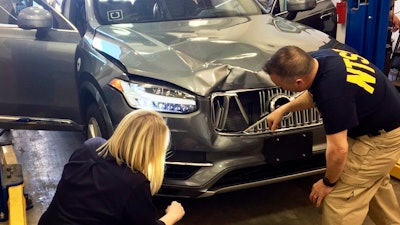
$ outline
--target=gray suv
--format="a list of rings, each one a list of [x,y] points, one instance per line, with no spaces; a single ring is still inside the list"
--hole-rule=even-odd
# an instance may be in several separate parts
[[[317,7],[316,0],[286,1],[284,13],[273,13],[279,1],[260,2],[253,0],[69,0],[58,1],[26,0],[0,0],[0,67],[2,71],[0,85],[0,128],[8,129],[81,130],[89,137],[100,136],[109,137],[123,116],[134,109],[147,108],[160,112],[167,122],[172,133],[172,154],[168,156],[164,185],[159,195],[189,197],[204,197],[218,193],[252,187],[323,172],[324,168],[325,137],[321,118],[316,109],[287,114],[277,132],[271,133],[265,122],[265,116],[278,107],[294,99],[299,94],[285,91],[275,85],[262,70],[263,64],[276,50],[285,45],[297,45],[310,52],[323,48],[348,48],[325,33],[302,24],[284,18],[285,13],[304,13]]]

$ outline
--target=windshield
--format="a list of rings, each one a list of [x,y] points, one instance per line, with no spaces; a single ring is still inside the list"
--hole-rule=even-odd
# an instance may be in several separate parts
[[[180,20],[219,17],[244,16],[262,14],[261,8],[255,1],[251,0],[95,0],[95,10],[96,16],[100,24],[136,23],[141,22],[161,21]]]

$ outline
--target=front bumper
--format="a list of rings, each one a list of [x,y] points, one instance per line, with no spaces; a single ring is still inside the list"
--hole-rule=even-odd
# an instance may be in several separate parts
[[[207,197],[215,194],[260,186],[325,172],[325,152],[326,146],[324,140],[324,134],[321,126],[308,129],[282,133],[269,136],[249,137],[225,137],[220,139],[221,145],[225,142],[236,143],[234,150],[225,149],[225,151],[217,151],[221,149],[210,148],[208,152],[185,152],[177,151],[175,155],[167,161],[167,168],[163,186],[158,194],[164,196],[175,196],[188,198]],[[302,141],[298,139],[304,135],[312,135],[308,141]],[[193,160],[180,160],[178,159],[190,156],[193,155]],[[272,145],[275,149],[269,149]],[[282,141],[282,145],[278,143]]]

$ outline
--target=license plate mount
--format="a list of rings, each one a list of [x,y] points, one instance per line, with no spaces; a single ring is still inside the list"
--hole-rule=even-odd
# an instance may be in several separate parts
[[[312,136],[312,132],[304,132],[300,133],[275,136],[264,140],[264,152],[265,158],[268,163],[278,163],[300,159],[305,158],[312,155],[312,144],[313,140]]]

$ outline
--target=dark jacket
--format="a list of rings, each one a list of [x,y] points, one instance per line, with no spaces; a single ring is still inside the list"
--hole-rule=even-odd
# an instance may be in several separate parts
[[[110,225],[117,224],[142,225],[165,224],[156,219],[157,215],[156,210],[152,202],[152,198],[150,190],[150,183],[142,173],[138,172],[134,172],[125,165],[119,166],[113,157],[109,157],[105,159],[99,157],[95,150],[106,141],[101,138],[94,138],[86,141],[83,146],[73,153],[69,161],[64,167],[63,173],[54,197],[50,205],[39,221],[38,225],[61,225],[65,224],[88,225]]]

